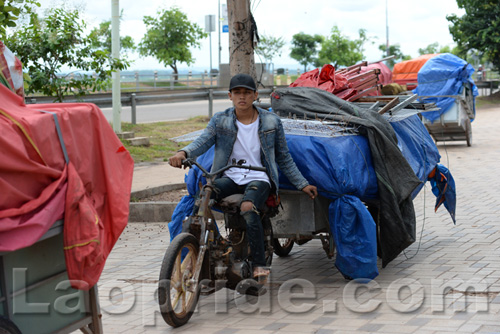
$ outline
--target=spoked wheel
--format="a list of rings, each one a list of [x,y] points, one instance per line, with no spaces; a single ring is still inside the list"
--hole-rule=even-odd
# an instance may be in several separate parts
[[[265,254],[266,266],[271,267],[272,263],[273,253],[273,236],[272,227],[270,219],[266,216],[262,218],[263,228],[264,226],[265,241]]]
[[[172,327],[178,327],[183,325],[188,322],[194,311],[197,303],[200,291],[199,284],[194,283],[193,280],[198,281],[198,277],[194,277],[195,267],[199,250],[199,244],[197,239],[190,233],[180,233],[172,242],[169,246],[165,255],[160,272],[159,280],[158,297],[161,313],[165,321]]]
[[[21,332],[17,326],[11,321],[1,316],[0,317],[0,334],[21,334]]]
[[[294,239],[292,238],[274,238],[273,240],[273,244],[274,252],[275,254],[281,257],[285,257],[288,256],[292,249],[294,245]]]
[[[472,144],[472,132],[471,123],[470,119],[467,119],[466,122],[466,142],[468,147],[470,147]]]

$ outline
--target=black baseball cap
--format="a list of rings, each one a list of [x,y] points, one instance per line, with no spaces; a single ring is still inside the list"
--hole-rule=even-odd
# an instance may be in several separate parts
[[[230,91],[235,88],[239,88],[240,87],[249,89],[255,91],[257,90],[256,85],[254,80],[250,75],[241,73],[237,74],[231,78],[229,87],[229,91]]]

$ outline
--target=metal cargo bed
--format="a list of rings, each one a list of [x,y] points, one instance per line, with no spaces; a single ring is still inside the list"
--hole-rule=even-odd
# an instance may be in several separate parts
[[[58,220],[52,226],[36,243],[28,247],[9,252],[0,252],[0,318],[4,319],[0,327],[0,333],[25,334],[33,333],[42,334],[54,333],[61,334],[72,333],[78,329],[87,334],[103,334],[101,318],[96,285],[87,291],[72,289],[67,274],[63,248],[63,220]]]
[[[455,99],[455,102],[448,111],[441,115],[439,119],[433,122],[430,121],[424,117],[423,122],[430,134],[436,142],[443,141],[466,141],[468,147],[472,145],[472,132],[471,121],[474,117],[474,111],[472,93],[470,89],[465,84],[461,95],[441,96],[423,96],[420,98],[435,97],[450,97]]]

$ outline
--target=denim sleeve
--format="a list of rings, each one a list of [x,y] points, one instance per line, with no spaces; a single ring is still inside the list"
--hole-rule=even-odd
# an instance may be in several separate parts
[[[278,126],[276,136],[276,161],[280,169],[283,173],[288,179],[296,188],[300,190],[309,185],[308,181],[305,179],[298,168],[290,155],[285,135],[281,121],[278,120]]]
[[[216,117],[212,117],[207,126],[199,137],[191,143],[185,147],[180,150],[186,152],[187,158],[195,159],[204,153],[209,149],[215,144],[216,134]]]

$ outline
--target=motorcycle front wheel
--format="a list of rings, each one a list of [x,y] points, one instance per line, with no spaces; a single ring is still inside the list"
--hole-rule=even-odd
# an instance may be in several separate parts
[[[199,277],[194,277],[195,273],[195,267],[199,251],[199,242],[191,233],[182,233],[176,236],[168,248],[165,254],[159,276],[158,299],[161,313],[166,323],[173,327],[178,327],[186,324],[191,317],[195,309],[200,293],[199,285],[193,282],[199,283]]]
[[[280,257],[284,257],[288,256],[292,249],[294,245],[294,239],[292,238],[275,238],[274,237],[273,242],[274,253]]]

